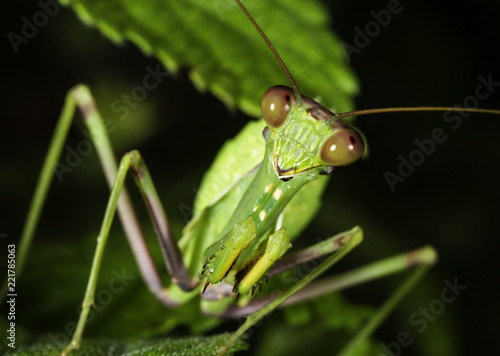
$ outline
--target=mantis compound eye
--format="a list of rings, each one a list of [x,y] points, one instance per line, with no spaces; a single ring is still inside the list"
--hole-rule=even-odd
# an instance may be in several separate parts
[[[263,96],[261,106],[263,116],[269,128],[272,130],[280,128],[285,122],[288,116],[293,101],[295,97],[293,90],[287,86],[276,85],[267,90]]]
[[[364,151],[364,141],[360,134],[355,130],[349,127],[341,127],[343,128],[336,129],[332,135],[325,141],[321,149],[320,159],[323,163],[330,166],[345,166],[353,163],[360,159]]]

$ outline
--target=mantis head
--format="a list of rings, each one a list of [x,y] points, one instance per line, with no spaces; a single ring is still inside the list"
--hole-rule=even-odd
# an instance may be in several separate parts
[[[332,167],[349,165],[357,161],[363,154],[365,145],[363,139],[359,133],[330,111],[313,100],[304,96],[295,94],[293,89],[285,86],[277,85],[267,90],[262,99],[262,113],[274,140],[274,151],[273,155],[276,172],[280,178],[288,178],[317,167],[324,167],[324,172],[330,172]]]

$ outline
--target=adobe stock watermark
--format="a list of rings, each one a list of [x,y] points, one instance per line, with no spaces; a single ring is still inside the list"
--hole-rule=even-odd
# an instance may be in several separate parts
[[[86,323],[87,325],[93,321],[97,313],[101,312],[113,300],[113,296],[123,291],[136,276],[126,274],[125,267],[123,267],[120,273],[115,270],[111,271],[113,276],[109,281],[107,287],[96,291],[93,305],[90,310]],[[47,343],[47,349],[56,352],[60,351],[60,348],[65,346],[70,343],[77,326],[77,322],[71,321],[65,324],[64,332],[51,333],[43,337],[43,341]],[[82,303],[76,309],[77,316],[80,315],[82,308]]]
[[[380,343],[380,346],[383,352],[377,354],[377,356],[398,356],[402,354],[402,349],[411,345],[414,341],[412,334],[416,333],[420,334],[426,331],[433,322],[446,310],[447,306],[455,301],[469,286],[460,284],[456,276],[451,283],[448,279],[444,279],[445,288],[442,289],[440,296],[432,300],[425,306],[420,308],[409,316],[408,321],[413,330],[407,331],[405,330],[398,333],[394,341],[387,343]]]
[[[421,166],[425,161],[429,157],[436,151],[437,145],[445,142],[448,138],[447,132],[454,131],[460,128],[464,120],[470,117],[471,113],[465,112],[460,112],[448,111],[443,114],[443,120],[449,127],[437,127],[432,130],[427,138],[413,140],[416,148],[405,156],[401,155],[397,156],[397,168],[391,170],[387,170],[382,174],[391,192],[395,192],[397,183],[403,183],[415,172],[417,167]],[[462,104],[454,104],[453,107],[458,108],[479,108],[480,102],[489,98],[500,86],[500,82],[495,82],[491,72],[486,78],[481,75],[477,78],[479,83],[476,87],[473,95],[469,95],[463,100]]]
[[[34,13],[30,19],[24,15],[21,19],[21,27],[19,33],[11,32],[7,33],[7,37],[15,53],[18,54],[20,50],[20,46],[26,44],[38,34],[39,30],[47,25],[50,19],[54,17],[59,12],[60,4],[55,0],[39,0],[37,3],[41,10]]]
[[[383,28],[388,27],[395,15],[400,14],[404,9],[404,7],[399,0],[389,0],[387,3],[385,8],[377,11],[371,9],[370,13],[372,20],[368,21],[361,29],[359,26],[354,27],[355,34],[353,38],[353,44],[342,42],[344,53],[349,64],[352,56],[360,54],[363,49],[367,48],[371,41],[381,33]]]
[[[147,73],[143,78],[141,84],[133,87],[129,92],[121,93],[120,97],[112,101],[110,106],[113,113],[119,114],[118,118],[122,121],[127,118],[132,110],[137,108],[139,104],[144,101],[153,90],[157,88],[170,73],[164,69],[159,62],[154,69],[148,65],[144,68]],[[92,136],[97,137],[102,137],[111,133],[116,129],[116,126],[110,118],[103,118],[103,123],[105,128],[105,132],[91,132],[86,128],[81,131],[82,135],[86,137],[78,142],[74,148],[67,144],[64,149],[64,155],[54,167],[54,172],[59,182],[62,182],[64,174],[73,172],[75,168],[81,164],[84,158],[88,156],[93,152],[95,143],[92,139]]]

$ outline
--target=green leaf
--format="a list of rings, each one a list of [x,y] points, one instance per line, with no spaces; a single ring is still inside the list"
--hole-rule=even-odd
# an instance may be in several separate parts
[[[225,343],[229,336],[229,333],[219,335],[203,337],[192,337],[178,338],[158,339],[134,342],[130,343],[124,341],[108,339],[91,340],[85,339],[77,350],[73,351],[72,355],[77,356],[95,356],[102,355],[111,356],[115,355],[125,356],[129,355],[140,356],[166,356],[170,355],[183,356],[205,356],[216,355],[218,348]],[[19,347],[14,350],[3,353],[6,356],[26,356],[39,355],[37,356],[51,355],[61,350],[65,345],[49,335],[42,337],[34,343],[28,346]],[[227,354],[230,355],[237,351],[246,350],[246,343],[242,341],[238,341],[232,345]]]
[[[176,72],[186,67],[191,78],[200,91],[207,89],[230,107],[235,107],[255,117],[260,117],[260,99],[265,90],[275,84],[288,84],[285,76],[260,36],[233,0],[192,0],[174,1],[152,0],[146,3],[129,0],[110,0],[103,2],[88,0],[61,0],[62,4],[72,7],[85,23],[96,27],[112,40],[120,44],[126,41],[134,42],[146,55],[155,55],[169,71]],[[322,93],[332,93],[326,98],[322,98],[322,103],[334,111],[345,111],[352,109],[352,97],[357,91],[357,83],[347,63],[339,40],[329,29],[330,21],[324,8],[318,1],[308,1],[306,6],[301,0],[246,1],[248,9],[276,47],[295,79],[300,90],[307,96],[316,97]],[[305,68],[315,68],[312,72]]]

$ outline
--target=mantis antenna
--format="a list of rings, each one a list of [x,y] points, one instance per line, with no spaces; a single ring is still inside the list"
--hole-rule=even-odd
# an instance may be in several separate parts
[[[383,113],[406,112],[440,111],[471,112],[487,114],[493,114],[500,115],[500,110],[488,109],[468,108],[423,106],[421,107],[401,107],[383,108],[365,109],[352,111],[339,114],[335,114],[335,118],[342,118]],[[272,52],[285,74],[293,89],[299,105],[302,104],[302,98],[295,81],[276,49],[252,16],[241,2],[240,0],[235,0],[240,7],[264,40]]]
[[[302,98],[295,81],[292,76],[290,72],[283,61],[275,48],[271,42],[257,23],[252,16],[245,7],[239,0],[235,0],[240,7],[248,18],[252,23],[266,43],[272,52],[285,74],[293,89],[299,105],[302,104]]]
[[[365,109],[352,111],[339,114],[336,114],[335,117],[340,119],[349,117],[374,114],[383,113],[406,112],[438,111],[472,112],[478,113],[491,114],[495,114],[500,115],[500,110],[489,109],[469,108],[445,107],[434,107],[425,106],[421,107],[401,107],[383,108]]]

